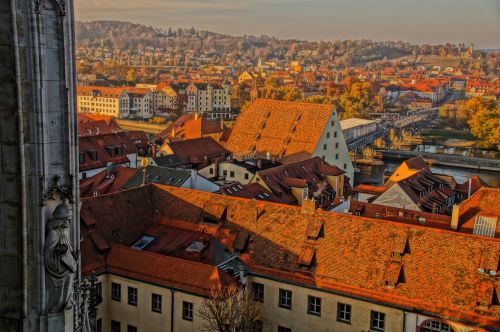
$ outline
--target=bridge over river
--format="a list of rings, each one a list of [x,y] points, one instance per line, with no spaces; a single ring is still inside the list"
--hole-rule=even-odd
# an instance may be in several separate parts
[[[417,156],[422,156],[429,165],[438,165],[449,166],[451,167],[500,172],[500,160],[474,157],[470,157],[459,155],[442,154],[423,152],[392,150],[379,150],[383,157],[389,159],[401,159],[405,160]]]

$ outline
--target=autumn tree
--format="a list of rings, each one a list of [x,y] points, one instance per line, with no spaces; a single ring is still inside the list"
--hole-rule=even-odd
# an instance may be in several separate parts
[[[127,82],[134,83],[136,80],[136,70],[134,68],[130,68],[127,72],[126,79]]]
[[[344,93],[340,96],[339,101],[340,110],[342,113],[342,119],[357,118],[368,118],[370,117],[369,113],[376,108],[376,103],[374,94],[372,88],[372,84],[369,82],[361,82],[353,79],[343,81],[346,86]]]
[[[472,134],[476,137],[481,140],[480,146],[487,148],[494,148],[500,151],[500,106],[492,100],[483,100],[485,99],[475,97],[467,102],[466,107],[471,115],[470,119],[468,122]]]
[[[245,288],[240,287],[236,285],[224,286],[212,286],[211,290],[210,297],[204,300],[198,312],[198,316],[203,320],[202,329],[207,332],[216,332],[253,331],[262,315],[262,304],[252,299]]]

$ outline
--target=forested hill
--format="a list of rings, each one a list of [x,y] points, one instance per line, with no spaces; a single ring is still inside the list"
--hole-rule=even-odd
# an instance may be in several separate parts
[[[123,50],[127,49],[133,53],[139,53],[150,47],[180,51],[192,50],[205,53],[234,54],[251,57],[273,58],[290,60],[302,56],[317,57],[327,59],[335,59],[347,62],[346,65],[384,59],[391,59],[412,54],[416,46],[401,41],[377,42],[369,40],[344,40],[315,42],[295,40],[284,40],[267,36],[233,36],[206,31],[197,30],[193,28],[187,29],[159,28],[127,22],[111,21],[76,22],[76,34],[78,46],[117,48]]]

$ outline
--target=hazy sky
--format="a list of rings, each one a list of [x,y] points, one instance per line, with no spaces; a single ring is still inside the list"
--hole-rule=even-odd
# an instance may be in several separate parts
[[[200,29],[237,35],[249,34],[258,35],[263,34],[285,38],[292,38],[314,40],[359,39],[363,38],[379,40],[402,40],[419,43],[464,42],[468,44],[472,42],[479,48],[500,48],[500,0],[111,0],[75,0],[76,16],[78,20],[120,20],[162,27],[194,27]]]

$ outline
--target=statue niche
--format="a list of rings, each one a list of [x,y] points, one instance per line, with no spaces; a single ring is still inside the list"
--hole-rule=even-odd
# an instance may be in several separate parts
[[[70,239],[69,229],[72,212],[70,205],[66,203],[62,203],[55,208],[52,218],[46,225],[46,235],[44,252],[45,266],[47,274],[46,282],[49,289],[47,307],[47,311],[52,313],[57,312],[61,312],[71,307],[73,295],[74,279],[77,268],[77,260],[75,259]]]

